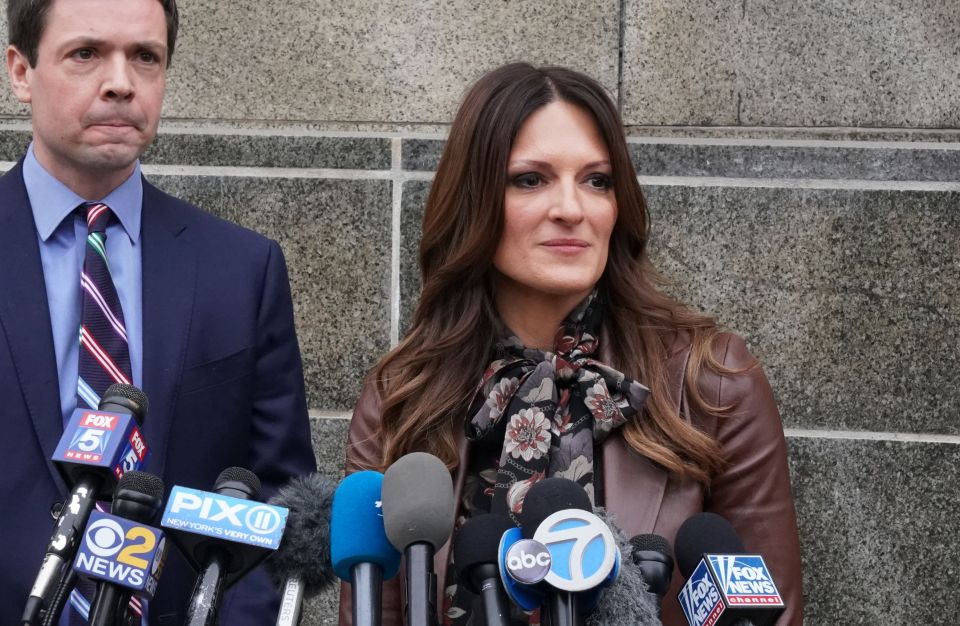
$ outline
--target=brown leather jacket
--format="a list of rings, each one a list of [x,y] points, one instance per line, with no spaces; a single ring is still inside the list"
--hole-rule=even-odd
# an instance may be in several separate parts
[[[602,465],[606,507],[614,522],[629,537],[654,532],[674,543],[677,530],[686,519],[701,511],[713,511],[733,523],[748,550],[762,554],[788,607],[778,626],[802,625],[802,597],[799,541],[787,465],[787,454],[780,416],[769,384],[760,367],[754,367],[742,373],[722,376],[704,370],[700,383],[707,399],[717,406],[735,406],[733,415],[719,418],[690,410],[683,391],[685,367],[690,351],[690,342],[681,335],[674,343],[668,361],[669,380],[677,404],[697,428],[712,435],[721,446],[727,465],[706,490],[700,483],[679,479],[632,450],[615,432],[602,443]],[[377,435],[379,400],[372,385],[366,384],[357,403],[349,430],[346,458],[346,473],[378,466],[381,461],[381,442]],[[755,362],[741,337],[724,333],[714,344],[717,358],[729,369],[742,369]],[[383,626],[402,626],[402,573],[383,586]],[[672,586],[663,600],[663,625],[687,626],[676,596],[684,580],[675,568]],[[454,480],[456,502],[460,501],[469,449],[465,439],[461,446],[461,462]],[[442,599],[449,543],[436,555],[435,568],[439,580],[438,599]],[[340,625],[351,625],[350,590],[346,583],[341,587]]]

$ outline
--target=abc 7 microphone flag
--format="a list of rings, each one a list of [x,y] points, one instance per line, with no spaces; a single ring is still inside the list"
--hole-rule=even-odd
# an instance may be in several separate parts
[[[543,600],[542,593],[534,586],[543,582],[558,590],[570,592],[599,591],[616,578],[620,564],[620,555],[613,534],[607,525],[596,515],[583,510],[567,509],[551,514],[537,528],[532,539],[524,539],[519,528],[508,529],[501,540],[500,555],[501,576],[512,600],[524,610],[535,610],[541,606]],[[599,598],[599,594],[586,605],[592,605]]]

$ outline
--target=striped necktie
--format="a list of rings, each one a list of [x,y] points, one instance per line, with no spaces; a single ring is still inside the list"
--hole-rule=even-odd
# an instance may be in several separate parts
[[[100,203],[86,203],[81,207],[85,212],[88,232],[85,243],[85,255],[81,278],[81,323],[79,335],[78,406],[96,409],[104,392],[114,383],[132,384],[132,378],[128,343],[123,314],[117,291],[112,279],[106,252],[106,227],[115,216],[107,205]],[[79,579],[69,598],[69,626],[86,625],[95,586],[88,580]],[[130,611],[139,618],[142,613],[141,601],[134,597],[130,603]],[[103,510],[102,503],[98,503],[97,508]]]
[[[85,257],[81,277],[81,290],[82,294],[78,394],[81,406],[97,409],[101,395],[114,383],[132,384],[132,379],[128,343],[123,314],[117,292],[112,279],[106,253],[106,227],[115,214],[103,203],[85,203],[88,232],[85,244]]]

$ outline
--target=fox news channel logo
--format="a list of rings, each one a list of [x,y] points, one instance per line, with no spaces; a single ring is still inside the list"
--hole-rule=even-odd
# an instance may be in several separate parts
[[[90,578],[102,580],[120,585],[143,597],[151,598],[155,592],[166,554],[166,542],[162,531],[119,517],[95,511],[91,515],[83,536],[74,564],[74,571]]]
[[[175,486],[170,495],[161,523],[163,527],[275,550],[279,545],[287,519],[288,509],[255,501],[241,499],[183,487]]]
[[[612,533],[605,523],[593,514],[586,511],[572,509],[557,512],[546,518],[535,531],[533,539],[547,547],[551,560],[550,570],[545,579],[548,584],[560,590],[575,592],[596,588],[605,582],[617,565],[618,551]]]
[[[679,593],[678,600],[690,626],[711,626],[717,622],[725,608],[719,590],[715,584],[705,561],[701,560]]]
[[[782,606],[783,601],[761,556],[757,555],[707,555],[708,562],[724,595],[729,606]]]

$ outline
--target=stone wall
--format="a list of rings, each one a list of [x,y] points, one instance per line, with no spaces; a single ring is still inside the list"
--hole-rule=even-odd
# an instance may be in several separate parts
[[[181,0],[182,32],[171,73],[161,136],[144,157],[146,174],[160,187],[279,240],[289,263],[313,422],[314,445],[322,471],[339,474],[349,413],[363,373],[403,334],[419,285],[415,258],[420,216],[448,124],[463,89],[484,71],[512,59],[571,66],[597,77],[619,101],[637,170],[648,196],[654,226],[653,257],[672,282],[671,292],[745,336],[764,363],[780,403],[787,435],[803,550],[807,624],[939,624],[951,606],[960,548],[954,532],[960,489],[960,330],[960,14],[950,2],[717,0],[695,3],[637,0],[368,1],[289,0],[278,4],[246,0]],[[0,100],[0,161],[14,161],[30,138],[24,109],[6,94]],[[335,624],[335,594],[329,593],[310,603],[307,624]]]

